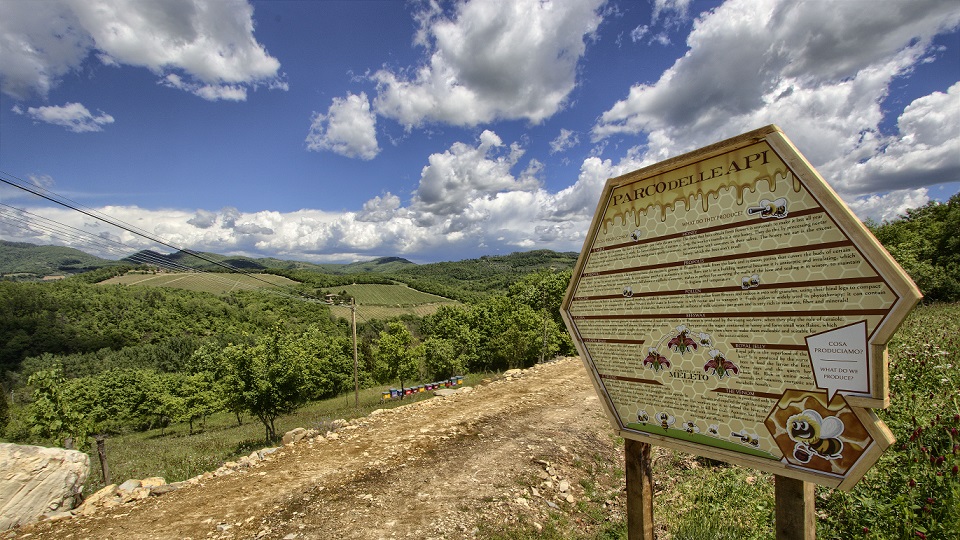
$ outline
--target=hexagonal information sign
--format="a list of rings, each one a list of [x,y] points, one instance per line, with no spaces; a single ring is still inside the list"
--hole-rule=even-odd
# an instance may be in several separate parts
[[[623,437],[663,445],[831,487],[851,488],[894,439],[870,409],[889,405],[885,344],[921,295],[910,279],[776,126],[769,126],[607,181],[562,307],[562,315],[613,424]]]

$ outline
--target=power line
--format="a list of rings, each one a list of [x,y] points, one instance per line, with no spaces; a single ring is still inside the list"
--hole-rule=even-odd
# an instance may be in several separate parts
[[[28,185],[21,179],[0,170],[0,181],[8,185],[87,216],[176,251],[196,258],[234,273],[241,274],[271,286],[268,290],[287,297],[319,302],[320,299],[295,290],[296,295],[280,292],[276,288],[289,288],[262,278],[257,275],[210,257],[203,253],[179,247],[168,241],[123,221],[82,205],[42,187]],[[117,254],[118,246],[130,250],[136,249],[130,246],[24,210],[0,203],[0,206],[12,210],[12,216],[7,217],[8,222],[12,220],[14,226],[33,232],[37,229],[53,235],[90,243],[110,253]],[[140,250],[124,258],[136,263],[152,265],[170,270],[193,273],[234,285],[238,283],[215,276],[217,274],[169,260],[161,255],[151,253],[147,250]],[[9,211],[5,210],[0,215],[4,215]]]

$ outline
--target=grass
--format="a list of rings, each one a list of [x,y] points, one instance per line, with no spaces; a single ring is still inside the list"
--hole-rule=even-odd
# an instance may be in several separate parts
[[[358,317],[363,320],[387,319],[407,315],[412,315],[418,317],[423,317],[434,314],[441,305],[458,303],[447,298],[419,291],[403,285],[365,284],[360,284],[332,288],[331,293],[345,291],[356,300]],[[350,306],[331,306],[331,313],[334,317],[349,319],[350,315]]]
[[[363,306],[405,306],[436,303],[452,303],[452,300],[439,296],[422,292],[404,285],[368,284],[360,284],[356,285],[348,285],[341,287],[334,287],[331,292],[345,291],[351,296],[355,298],[358,305]]]
[[[421,318],[435,313],[443,303],[432,303],[430,304],[411,305],[406,307],[386,306],[377,306],[361,305],[357,306],[358,320],[364,321],[390,319],[406,315],[412,315]],[[337,318],[350,319],[350,306],[330,306],[331,315]]]
[[[131,286],[170,287],[222,295],[238,290],[270,289],[276,287],[288,287],[298,285],[296,281],[280,276],[269,274],[179,273],[145,274],[133,272],[103,281],[102,284],[121,284]],[[358,316],[363,320],[387,319],[408,315],[423,317],[434,314],[440,305],[457,303],[450,299],[416,290],[404,285],[358,284],[332,288],[331,293],[345,291],[358,302]],[[350,306],[330,306],[332,316],[339,318],[350,319]]]
[[[175,424],[166,428],[111,437],[106,440],[106,453],[112,482],[119,483],[131,478],[140,479],[160,475],[169,482],[182,481],[207,471],[213,471],[223,464],[262,448],[279,445],[279,441],[265,441],[264,426],[257,420],[245,414],[242,425],[237,425],[236,417],[229,413],[218,413],[208,418],[202,430],[195,422],[195,433],[191,435],[187,424]],[[354,407],[355,397],[353,391],[324,401],[309,403],[294,413],[278,418],[276,423],[279,435],[297,427],[325,431],[330,422],[336,419],[348,419],[365,416],[375,409],[395,407],[430,398],[434,395],[426,392],[398,400],[381,401],[381,393],[391,386],[362,389],[359,394],[359,408]],[[84,486],[84,493],[90,494],[104,486],[95,447],[88,451],[92,470]],[[465,377],[464,385],[474,385],[490,374],[474,374]]]

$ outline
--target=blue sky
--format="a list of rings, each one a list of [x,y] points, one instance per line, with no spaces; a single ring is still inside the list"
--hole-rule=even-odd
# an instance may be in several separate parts
[[[767,124],[777,123],[859,216],[883,221],[932,200],[945,200],[960,189],[960,3],[950,0],[730,1],[472,0],[462,2],[170,0],[0,0],[0,170],[7,181],[43,188],[186,249],[325,262],[344,262],[397,255],[422,263],[545,248],[579,252],[605,179]],[[2,184],[0,188],[0,238],[43,244],[65,244],[116,259],[126,249],[157,247],[144,239]],[[123,248],[111,250],[75,235],[53,234],[46,219],[87,230]]]

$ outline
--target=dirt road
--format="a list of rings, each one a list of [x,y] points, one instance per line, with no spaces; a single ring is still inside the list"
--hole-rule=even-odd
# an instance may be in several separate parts
[[[337,433],[335,440],[305,441],[285,447],[253,467],[160,496],[61,521],[47,522],[9,533],[11,538],[236,539],[300,539],[483,538],[515,531],[537,532],[548,528],[586,534],[623,518],[622,446],[618,444],[579,359],[564,359],[525,370],[520,377],[496,380],[465,393],[423,401],[359,419]]]

